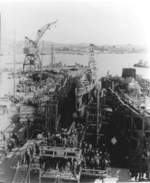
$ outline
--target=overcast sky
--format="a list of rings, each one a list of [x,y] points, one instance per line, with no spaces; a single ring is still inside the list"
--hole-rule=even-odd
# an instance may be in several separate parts
[[[58,19],[57,26],[46,32],[43,38],[45,40],[62,43],[87,43],[92,42],[99,45],[104,44],[125,44],[129,43],[146,45],[144,44],[150,44],[149,36],[150,32],[150,19],[149,21],[150,13],[150,4],[145,0],[115,0],[83,1],[55,1],[48,1],[28,2],[23,1],[19,3],[20,2],[10,2],[0,3],[0,8],[2,19],[2,35],[3,41],[10,39],[12,39],[15,30],[17,39],[18,40],[24,40],[25,35],[35,39],[37,29],[48,23],[53,20]]]

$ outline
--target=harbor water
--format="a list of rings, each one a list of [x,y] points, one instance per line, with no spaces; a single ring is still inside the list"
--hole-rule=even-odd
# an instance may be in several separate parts
[[[137,63],[140,60],[147,60],[147,55],[145,54],[95,54],[95,59],[97,63],[97,74],[99,78],[106,75],[107,73],[108,72],[114,76],[115,75],[121,75],[123,66],[124,67],[133,67],[133,64]],[[11,80],[7,72],[2,72],[2,69],[6,71],[11,69],[13,72],[13,56],[11,55],[5,55],[0,57],[0,71],[1,69],[0,78],[0,96],[4,96],[6,94],[13,94],[14,88],[14,82],[12,78]],[[84,65],[88,65],[89,55],[87,54],[83,55],[71,54],[55,54],[55,62],[62,62],[63,64],[70,65],[77,63]],[[150,79],[150,69],[144,68],[136,68],[137,72],[137,74],[141,75],[145,78]],[[16,70],[20,68],[22,68],[23,61],[24,59],[24,55],[16,55]],[[42,59],[42,64],[45,65],[49,65],[51,61],[51,55],[43,55],[41,59]]]

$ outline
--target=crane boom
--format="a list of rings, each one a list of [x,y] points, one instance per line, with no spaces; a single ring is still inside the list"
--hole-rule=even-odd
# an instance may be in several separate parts
[[[36,45],[37,45],[44,34],[47,30],[48,29],[53,25],[56,24],[57,20],[56,20],[52,22],[48,24],[47,24],[37,31],[37,37],[35,41]]]
[[[24,72],[26,69],[25,67],[29,68],[30,72],[32,70],[41,70],[42,64],[40,57],[39,45],[38,45],[40,40],[44,34],[52,25],[56,24],[57,20],[56,20],[52,22],[48,24],[47,24],[37,31],[36,39],[34,40],[29,39],[31,38],[25,37],[25,44],[24,51],[25,57],[23,67]]]

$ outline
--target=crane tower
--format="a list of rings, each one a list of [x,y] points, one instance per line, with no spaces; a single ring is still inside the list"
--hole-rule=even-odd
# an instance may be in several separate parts
[[[37,31],[36,39],[34,41],[27,37],[25,37],[25,44],[24,51],[25,57],[23,65],[23,72],[25,72],[40,71],[42,68],[42,63],[40,58],[39,47],[39,42],[40,40],[43,36],[47,30],[51,28],[51,26],[56,24],[57,20],[52,22],[48,24],[47,24]]]

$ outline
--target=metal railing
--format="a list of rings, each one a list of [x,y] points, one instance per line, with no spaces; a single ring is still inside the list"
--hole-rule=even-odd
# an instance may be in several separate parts
[[[81,157],[81,150],[77,148],[72,148],[68,147],[64,148],[65,147],[59,147],[49,146],[43,145],[45,146],[41,146],[40,149],[40,156],[45,156],[54,157],[52,158],[57,157],[55,158],[59,157],[70,158],[74,158],[78,160],[79,159],[80,161]]]
[[[12,183],[27,183],[28,177],[29,177],[29,173],[30,169],[29,166],[24,166],[23,164],[23,166],[19,164],[19,161],[18,163],[14,177]]]
[[[84,175],[94,176],[98,177],[102,176],[103,177],[107,176],[107,171],[105,170],[91,169],[82,169],[81,172],[81,176]]]
[[[128,98],[124,95],[119,94],[111,89],[110,87],[109,90],[110,92],[111,90],[112,95],[115,96],[122,105],[127,107],[128,109],[134,113],[139,116],[140,114],[140,110],[135,107],[133,107],[135,106],[131,104],[135,101],[130,100],[130,97]]]

